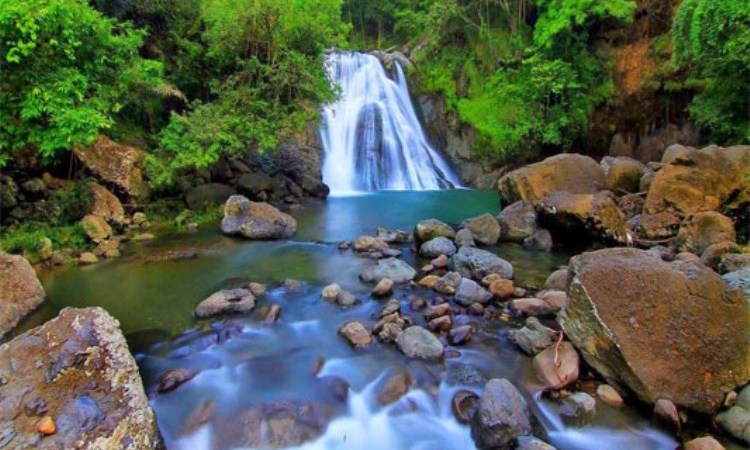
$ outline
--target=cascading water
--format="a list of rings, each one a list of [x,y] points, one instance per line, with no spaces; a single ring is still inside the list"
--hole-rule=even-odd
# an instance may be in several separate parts
[[[330,77],[341,89],[339,100],[324,108],[324,122],[321,135],[325,150],[325,157],[323,165],[323,178],[334,194],[357,191],[390,190],[432,190],[452,188],[460,185],[458,178],[444,159],[427,141],[413,107],[405,77],[401,67],[395,62],[395,81],[389,78],[379,60],[375,56],[358,53],[333,52],[328,56],[326,64]]]

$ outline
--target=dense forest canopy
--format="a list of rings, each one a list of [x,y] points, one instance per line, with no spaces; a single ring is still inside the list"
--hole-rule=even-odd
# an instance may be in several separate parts
[[[419,90],[442,95],[448,108],[476,130],[479,138],[475,150],[503,158],[526,158],[541,147],[568,150],[589,128],[593,111],[613,96],[612,68],[592,41],[595,30],[620,27],[634,19],[635,1],[629,0],[34,0],[0,1],[0,164],[5,164],[18,152],[35,153],[48,163],[75,146],[88,144],[101,132],[148,149],[152,183],[167,187],[182,170],[209,166],[222,155],[243,153],[249,149],[270,150],[316,117],[321,104],[334,98],[336,89],[330,85],[322,63],[328,48],[374,49],[395,47],[409,50],[418,65]],[[692,117],[718,144],[748,140],[748,82],[750,63],[750,12],[743,0],[684,1],[675,20],[673,66],[698,93],[689,109]]]

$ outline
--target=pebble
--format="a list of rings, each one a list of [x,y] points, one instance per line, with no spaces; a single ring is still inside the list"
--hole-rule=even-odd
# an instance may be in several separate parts
[[[624,402],[623,398],[620,395],[614,388],[607,384],[601,384],[597,389],[596,394],[598,398],[608,405],[617,408],[623,406]]]
[[[43,435],[47,436],[55,434],[56,430],[56,426],[54,420],[50,416],[46,416],[37,422],[37,431]]]

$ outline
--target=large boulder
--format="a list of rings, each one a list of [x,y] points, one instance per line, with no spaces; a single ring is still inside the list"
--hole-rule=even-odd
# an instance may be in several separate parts
[[[488,251],[465,246],[460,248],[456,254],[450,259],[450,264],[453,269],[458,272],[464,277],[480,280],[490,274],[495,273],[506,279],[513,279],[514,275],[514,270],[511,263]]]
[[[429,241],[437,237],[442,237],[453,240],[457,234],[453,228],[441,221],[436,219],[426,219],[418,223],[415,228],[414,233],[416,240],[420,243]]]
[[[518,437],[530,434],[532,417],[530,410],[524,398],[515,386],[505,379],[491,379],[486,383],[484,392],[479,400],[476,412],[470,423],[472,437],[477,447],[481,450],[489,450],[514,448],[514,442]]]
[[[677,237],[678,245],[682,251],[689,251],[694,253],[700,255],[711,245],[723,242],[735,242],[736,236],[733,221],[729,218],[715,211],[707,211],[694,214],[687,217],[680,226]]]
[[[570,259],[571,282],[568,288],[569,301],[557,318],[566,334],[591,366],[600,373],[612,384],[626,385],[643,401],[653,403],[660,398],[671,399],[677,406],[711,414],[719,408],[726,392],[750,380],[750,354],[747,350],[750,343],[750,306],[739,292],[727,286],[720,276],[698,262],[678,260],[668,263],[650,252],[629,248],[613,248],[583,254]]]
[[[139,149],[115,142],[101,134],[89,147],[74,147],[73,151],[85,167],[108,184],[116,186],[130,196],[137,198],[145,198],[148,194],[148,187],[143,177],[146,153]]]
[[[229,198],[237,193],[235,189],[228,185],[220,183],[208,183],[190,188],[185,194],[185,200],[189,207],[194,209],[202,207],[206,205],[217,205],[226,202]]]
[[[255,306],[255,297],[249,290],[241,288],[218,291],[199,303],[195,310],[195,316],[202,319],[212,317],[223,314],[242,313],[250,312]]]
[[[497,218],[501,228],[500,240],[505,241],[522,242],[536,233],[538,228],[537,223],[537,215],[534,206],[529,203],[522,201],[518,201],[502,209]]]
[[[616,157],[606,156],[601,161],[601,165],[605,175],[604,188],[614,192],[621,192],[633,193],[638,192],[640,185],[640,181],[644,173],[645,165],[641,162],[628,157]]]
[[[560,191],[546,194],[537,207],[541,220],[553,230],[565,230],[565,236],[572,230],[586,231],[596,238],[611,242],[622,243],[628,242],[628,229],[625,215],[620,211],[609,192],[602,192],[595,194],[576,194]]]
[[[534,205],[538,204],[546,194],[556,191],[564,191],[576,194],[592,194],[601,190],[604,184],[604,171],[600,165],[590,157],[578,154],[559,154],[546,159],[540,162],[512,171],[501,178],[498,183],[500,194],[508,203],[523,200]]]
[[[45,292],[34,270],[28,261],[21,256],[8,254],[0,251],[0,338],[18,324],[21,319],[39,306],[45,300]]]
[[[665,151],[662,162],[666,165],[658,171],[650,185],[644,207],[644,213],[648,215],[667,213],[682,217],[699,212],[717,210],[719,206],[736,193],[748,188],[750,181],[745,177],[750,170],[750,146],[740,146],[724,148],[713,146],[702,149],[697,149],[675,145]]]
[[[378,261],[376,265],[367,268],[362,271],[359,276],[362,281],[370,283],[379,283],[382,279],[387,278],[391,280],[395,283],[406,283],[414,279],[417,274],[416,270],[404,261],[396,258],[386,258]]]
[[[81,225],[84,231],[90,240],[95,243],[102,243],[108,240],[113,235],[113,231],[110,225],[102,217],[91,214],[87,214],[81,221]]]
[[[501,229],[497,219],[490,214],[482,214],[482,215],[468,219],[462,222],[460,228],[470,230],[475,241],[484,245],[496,245],[500,236]]]
[[[101,308],[72,309],[67,307],[54,319],[39,327],[25,333],[0,347],[0,364],[3,382],[0,386],[0,397],[7,408],[0,409],[0,428],[5,432],[0,435],[4,448],[23,449],[49,449],[56,448],[94,450],[127,448],[148,450],[163,448],[153,412],[150,408],[136,364],[128,348],[117,321]],[[43,426],[49,430],[54,428],[54,433],[46,436],[37,431]]]
[[[243,196],[233,195],[226,202],[221,226],[223,233],[233,235],[237,234],[250,239],[283,239],[292,237],[296,231],[296,220],[289,215],[266,203],[253,202]]]
[[[92,182],[89,186],[92,194],[92,204],[89,212],[93,215],[100,217],[106,221],[112,223],[123,223],[125,216],[125,212],[122,204],[116,196],[100,184]]]

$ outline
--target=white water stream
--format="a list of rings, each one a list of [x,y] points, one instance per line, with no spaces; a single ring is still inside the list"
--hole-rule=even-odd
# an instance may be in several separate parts
[[[394,79],[390,79],[377,57],[368,54],[335,52],[328,56],[326,64],[331,80],[341,88],[339,100],[324,108],[321,136],[325,150],[325,156],[322,169],[324,182],[330,187],[333,194],[381,190],[432,190],[452,188],[460,185],[458,178],[443,157],[428,143],[414,109],[402,68],[394,62]]]

